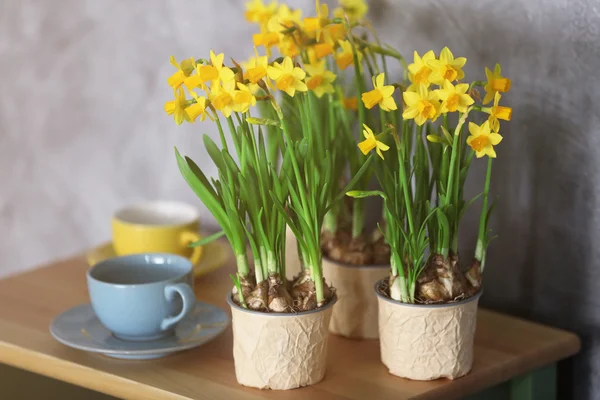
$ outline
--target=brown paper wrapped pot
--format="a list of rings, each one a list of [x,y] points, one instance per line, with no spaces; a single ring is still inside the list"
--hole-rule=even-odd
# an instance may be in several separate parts
[[[328,282],[335,288],[338,301],[332,313],[331,322],[329,326],[330,332],[352,339],[375,339],[379,337],[377,296],[373,292],[373,287],[375,283],[389,274],[390,265],[359,266],[337,262],[323,256],[323,273],[327,278]]]
[[[391,374],[414,380],[431,380],[441,378],[453,379],[466,375],[472,368],[474,340],[476,326],[478,301],[481,293],[459,302],[439,305],[422,305],[401,303],[382,295],[378,290],[380,281],[375,287],[379,305],[379,327],[381,358]]]
[[[322,380],[325,374],[328,338],[328,327],[335,298],[323,307],[316,310],[294,314],[266,313],[244,309],[233,302],[229,295],[228,301],[232,311],[233,350],[236,378],[241,385],[263,389],[287,390],[315,384]]]

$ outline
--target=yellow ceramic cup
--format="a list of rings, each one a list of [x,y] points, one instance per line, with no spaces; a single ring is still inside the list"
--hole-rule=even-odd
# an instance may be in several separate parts
[[[113,246],[117,255],[124,255],[144,253],[154,253],[158,252],[176,254],[189,258],[194,265],[198,263],[202,254],[202,247],[189,248],[188,244],[200,240],[199,229],[199,214],[195,208],[185,203],[162,201],[151,202],[138,204],[123,208],[115,213],[112,220]]]

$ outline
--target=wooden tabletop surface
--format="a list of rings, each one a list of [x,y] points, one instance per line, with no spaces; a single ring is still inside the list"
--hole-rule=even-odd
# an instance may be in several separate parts
[[[323,381],[315,386],[283,392],[252,389],[238,385],[235,378],[232,354],[232,333],[230,327],[224,334],[204,346],[156,360],[146,361],[132,361],[118,360],[69,348],[53,340],[47,328],[56,315],[69,308],[89,301],[85,280],[86,262],[82,256],[62,261],[22,274],[0,280],[0,362],[118,397],[130,399],[269,399],[361,399],[372,398],[396,400],[412,398],[417,399],[458,398],[479,391],[574,354],[580,349],[579,338],[571,333],[486,310],[479,310],[475,346],[475,361],[471,373],[461,379],[424,382],[406,380],[390,375],[380,361],[378,341],[356,341],[330,336],[327,373]],[[227,266],[198,279],[195,284],[198,298],[229,310],[224,300],[231,287],[231,282],[227,274],[234,269],[230,261]]]

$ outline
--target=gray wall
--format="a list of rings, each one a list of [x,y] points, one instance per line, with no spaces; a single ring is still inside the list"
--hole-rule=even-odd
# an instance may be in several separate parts
[[[215,133],[212,124],[177,127],[161,112],[164,101],[171,96],[165,80],[171,70],[167,57],[172,54],[179,58],[207,53],[210,46],[240,59],[250,54],[250,27],[242,20],[243,1],[156,1],[62,0],[46,1],[0,0],[0,225],[2,229],[0,275],[15,272],[53,258],[77,252],[109,237],[109,218],[114,208],[139,199],[165,198],[182,199],[199,205],[177,172],[172,149],[175,144],[211,170],[201,143],[200,133]],[[504,98],[514,107],[513,122],[503,125],[504,142],[499,147],[492,190],[500,196],[494,227],[499,236],[491,247],[486,271],[484,305],[580,332],[587,351],[561,370],[562,382],[570,385],[562,394],[574,398],[600,398],[598,329],[600,325],[599,266],[599,212],[598,147],[600,140],[600,6],[594,0],[454,0],[372,0],[372,16],[385,39],[409,56],[413,49],[438,51],[445,45],[469,59],[468,77],[482,77],[483,66],[500,61],[506,74],[513,79],[513,90]],[[475,215],[470,215],[464,230],[464,258],[468,258],[473,246]],[[476,164],[468,186],[474,194],[482,181],[483,163]],[[289,1],[308,10],[313,1]]]

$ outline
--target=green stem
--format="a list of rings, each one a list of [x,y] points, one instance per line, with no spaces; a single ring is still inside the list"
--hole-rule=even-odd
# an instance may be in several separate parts
[[[218,115],[215,114],[215,121],[217,125],[222,145],[224,150],[228,152],[228,148],[226,139],[225,138],[223,129],[219,118]]]
[[[243,252],[236,252],[236,263],[238,272],[240,276],[244,277],[248,277],[250,274],[250,270],[245,250],[245,248]]]
[[[414,227],[413,217],[413,213],[410,195],[409,189],[409,185],[406,173],[404,162],[405,155],[401,150],[401,155],[399,158],[399,170],[402,188],[402,192],[403,190],[407,218],[409,227],[410,235],[416,234]]]
[[[451,203],[453,195],[453,186],[455,182],[454,178],[455,172],[455,166],[457,155],[457,151],[459,136],[455,133],[453,138],[453,142],[451,156],[450,160],[448,180],[446,194],[446,203],[442,206],[446,206]]]
[[[353,199],[352,227],[352,237],[356,238],[362,234],[364,229],[364,214],[365,206],[364,208],[365,201],[361,199]]]
[[[339,207],[335,206],[324,216],[324,220],[323,224],[324,230],[333,234],[337,233],[338,225]]]
[[[485,255],[486,247],[486,229],[487,223],[488,205],[489,191],[491,178],[492,164],[492,158],[488,156],[488,164],[486,173],[486,177],[483,195],[483,199],[481,212],[480,217],[477,244],[475,252],[475,259],[483,265]]]

